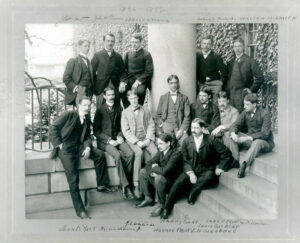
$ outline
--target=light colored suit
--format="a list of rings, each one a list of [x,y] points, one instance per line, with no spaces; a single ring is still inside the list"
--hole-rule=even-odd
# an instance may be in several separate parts
[[[149,145],[142,149],[136,144],[139,140],[136,134],[136,130],[137,126],[134,112],[131,105],[122,112],[121,123],[121,129],[124,136],[127,142],[135,154],[134,166],[133,171],[133,181],[135,186],[138,186],[139,180],[139,175],[141,167],[142,162],[143,150],[145,150],[150,153],[152,159],[158,150],[154,143],[155,139],[155,125],[150,112],[146,107],[140,106],[139,112],[141,112],[142,122],[144,130],[146,137],[145,139],[149,139],[151,141]]]

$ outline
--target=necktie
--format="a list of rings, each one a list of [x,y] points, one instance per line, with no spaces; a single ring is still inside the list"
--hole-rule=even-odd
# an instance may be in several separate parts
[[[133,109],[134,112],[140,109],[140,107],[136,107],[138,108]]]

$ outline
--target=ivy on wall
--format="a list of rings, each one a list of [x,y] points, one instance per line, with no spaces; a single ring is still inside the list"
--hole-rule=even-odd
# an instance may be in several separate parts
[[[91,41],[91,46],[89,56],[91,57],[98,51],[104,48],[103,43],[103,36],[108,33],[114,34],[116,38],[116,42],[114,48],[117,52],[124,56],[126,52],[130,50],[130,41],[132,33],[141,33],[144,37],[142,45],[147,50],[147,34],[148,28],[147,30],[147,25],[135,24],[85,24],[83,25],[76,25],[74,29],[74,43],[76,43],[81,39],[87,39]]]
[[[255,59],[258,63],[264,75],[265,81],[258,93],[260,105],[264,108],[268,109],[271,113],[272,126],[273,130],[278,130],[277,95],[278,71],[278,24],[257,24],[257,31],[255,51],[256,55]],[[197,37],[196,44],[198,49],[200,46],[201,38],[207,35],[211,35],[213,39],[213,49],[222,56],[223,60],[226,64],[230,61],[234,54],[233,49],[233,42],[234,38],[240,36],[247,42],[248,35],[247,28],[247,24],[196,24]]]

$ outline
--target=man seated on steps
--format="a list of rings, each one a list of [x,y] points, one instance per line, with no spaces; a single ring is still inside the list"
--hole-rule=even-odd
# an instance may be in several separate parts
[[[175,181],[171,188],[165,204],[164,209],[160,217],[167,220],[176,202],[182,194],[188,194],[188,204],[194,205],[197,198],[203,189],[205,189],[216,186],[219,181],[220,170],[225,171],[232,168],[233,159],[230,151],[223,143],[208,134],[203,134],[207,126],[203,120],[199,118],[196,118],[192,121],[191,128],[192,135],[185,139],[182,145],[183,167],[183,171]]]
[[[128,144],[124,141],[123,136],[121,130],[121,117],[122,109],[119,103],[115,103],[116,98],[115,93],[116,92],[114,87],[106,87],[103,93],[104,95],[105,103],[97,109],[95,115],[93,129],[94,127],[94,134],[97,139],[97,144],[100,149],[107,152],[109,154],[114,158],[118,169],[118,173],[120,181],[122,188],[122,194],[125,199],[133,199],[133,195],[129,186],[129,182],[132,176],[132,171],[134,158],[134,154]]]
[[[91,102],[89,97],[85,96],[80,96],[78,99],[77,110],[67,111],[57,118],[50,127],[50,141],[54,149],[53,150],[50,158],[55,159],[58,155],[64,168],[72,200],[77,216],[81,218],[81,219],[90,218],[87,213],[82,200],[79,189],[79,173],[78,166],[80,158],[90,158],[94,160],[97,183],[97,191],[106,192],[111,192],[111,190],[108,186],[109,180],[106,165],[105,155],[102,151],[92,146],[92,142],[90,136],[90,127],[91,123],[89,115]]]
[[[191,105],[191,121],[195,118],[199,118],[203,120],[207,125],[207,129],[206,129],[205,133],[211,133],[216,127],[220,125],[220,116],[218,108],[211,100],[212,98],[212,94],[211,90],[204,86],[202,86],[198,95],[198,97],[195,102]]]
[[[131,105],[125,109],[122,113],[121,122],[121,126],[122,132],[126,140],[130,147],[134,152],[135,156],[133,170],[134,195],[137,199],[141,197],[139,187],[139,175],[142,163],[143,152],[146,151],[153,157],[158,152],[156,145],[154,144],[155,138],[155,126],[150,111],[145,107],[139,105],[138,100],[139,99],[136,90],[132,89],[127,92],[127,97]]]
[[[224,139],[228,140],[225,143],[232,152],[234,158],[239,161],[240,157],[239,150],[242,149],[248,149],[244,159],[240,161],[240,169],[237,176],[239,178],[245,177],[245,172],[247,166],[251,165],[255,158],[260,152],[264,153],[269,152],[274,148],[273,134],[271,130],[271,125],[270,114],[266,111],[257,106],[258,99],[256,95],[252,93],[245,96],[244,101],[244,110],[239,116],[236,122],[231,126],[230,131],[230,137]],[[239,129],[247,127],[247,133],[241,133]]]
[[[174,136],[166,133],[162,133],[159,137],[157,142],[159,151],[152,159],[147,162],[145,168],[141,170],[140,175],[140,181],[141,187],[145,195],[145,200],[135,206],[138,208],[140,208],[148,206],[152,206],[154,203],[154,192],[158,197],[158,206],[151,212],[150,217],[156,217],[161,215],[165,201],[166,195],[177,177],[181,173],[182,169],[182,161],[181,154],[178,150],[176,146],[177,142]]]
[[[174,134],[180,145],[181,145],[183,141],[187,136],[187,132],[189,128],[190,122],[190,104],[187,96],[179,92],[179,79],[177,75],[170,75],[167,80],[169,85],[170,91],[160,97],[160,98],[156,114],[156,122],[158,127],[161,132],[165,133]]]

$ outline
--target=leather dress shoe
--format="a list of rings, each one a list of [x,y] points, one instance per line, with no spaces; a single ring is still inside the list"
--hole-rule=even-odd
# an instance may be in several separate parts
[[[97,187],[97,192],[100,192],[109,193],[114,191],[107,186],[105,185],[103,186],[101,186]]]
[[[140,208],[149,206],[153,206],[154,204],[153,200],[143,200],[143,201],[135,206],[136,208]]]
[[[238,178],[242,178],[245,177],[245,173],[247,165],[246,162],[243,162],[241,166],[240,167],[239,171],[237,175]]]
[[[122,190],[123,198],[126,199],[131,199],[129,200],[134,199],[134,197],[129,187],[124,188]]]
[[[163,210],[160,217],[162,219],[168,219],[169,215],[170,215],[171,211],[167,209],[163,209]]]
[[[159,206],[155,208],[155,210],[151,212],[150,217],[156,217],[160,216],[163,211],[163,209],[161,205],[159,205]]]
[[[91,219],[91,218],[85,211],[81,211],[78,215],[79,218],[84,219]]]
[[[190,197],[187,201],[189,205],[194,205],[195,203],[195,201],[190,199]]]
[[[140,199],[141,197],[141,195],[138,187],[136,187],[138,186],[134,187],[134,189],[133,193],[136,198],[136,199]]]

